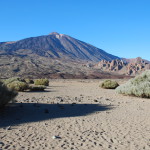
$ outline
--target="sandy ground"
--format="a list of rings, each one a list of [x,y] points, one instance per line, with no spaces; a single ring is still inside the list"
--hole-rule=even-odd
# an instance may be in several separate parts
[[[119,95],[113,90],[102,89],[99,87],[101,80],[51,80],[48,89],[44,92],[23,92],[18,95],[16,104],[5,108],[6,109],[0,111],[0,150],[65,150],[116,150],[150,150],[150,99],[145,99],[126,96]]]

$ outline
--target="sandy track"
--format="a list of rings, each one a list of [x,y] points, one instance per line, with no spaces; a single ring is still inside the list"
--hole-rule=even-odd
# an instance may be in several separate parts
[[[99,86],[101,80],[52,80],[46,92],[28,92],[20,93],[17,98],[17,102],[15,105],[11,106],[0,112],[0,149],[17,150],[65,150],[107,150],[143,150],[141,149],[150,150],[150,100],[120,95],[116,94],[114,90],[101,89]],[[52,136],[59,136],[60,138],[53,139]]]

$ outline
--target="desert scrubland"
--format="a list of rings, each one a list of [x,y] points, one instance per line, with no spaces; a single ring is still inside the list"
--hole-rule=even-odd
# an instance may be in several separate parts
[[[61,79],[59,80],[51,80],[47,89],[43,92],[19,92],[19,94],[16,98],[16,103],[6,107],[0,111],[0,149],[3,150],[55,150],[110,150],[143,150],[141,149],[150,150],[150,100],[145,98],[140,98],[128,96],[124,96],[116,93],[114,89],[103,89],[99,87],[102,80],[65,80]],[[117,80],[119,84],[125,83],[125,80]]]

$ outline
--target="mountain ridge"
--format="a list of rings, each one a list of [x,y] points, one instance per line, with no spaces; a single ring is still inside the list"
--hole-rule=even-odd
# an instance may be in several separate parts
[[[56,32],[53,32],[48,35],[44,35],[35,37],[26,38],[18,41],[6,42],[1,42],[0,45],[0,54],[13,54],[17,55],[17,54],[21,55],[23,50],[24,50],[24,55],[26,50],[28,52],[30,51],[30,53],[40,55],[38,56],[43,56],[53,58],[60,58],[65,57],[69,59],[79,59],[87,61],[93,61],[97,62],[103,59],[107,60],[120,59],[119,57],[112,55],[103,50],[96,47],[92,45],[79,40],[72,37],[64,34],[60,34]],[[29,56],[29,53],[27,53],[28,54]]]
[[[35,78],[41,77],[56,78],[111,78],[111,75],[114,79],[118,77],[121,78],[128,77],[128,75],[134,75],[144,70],[142,67],[145,64],[144,68],[149,68],[149,65],[146,65],[147,61],[141,62],[143,61],[141,58],[133,59],[120,58],[108,53],[103,50],[84,42],[64,34],[60,34],[56,32],[53,32],[47,35],[43,35],[36,37],[31,37],[16,41],[0,42],[0,77],[5,78],[16,76]],[[135,62],[130,65],[124,64],[123,62]],[[136,60],[141,64],[137,65]],[[140,67],[141,69],[135,70]]]

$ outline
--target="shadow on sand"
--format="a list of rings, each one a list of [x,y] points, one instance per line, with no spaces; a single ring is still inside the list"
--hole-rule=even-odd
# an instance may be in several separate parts
[[[24,123],[37,122],[52,119],[70,117],[85,116],[92,113],[96,112],[105,111],[112,109],[113,107],[109,105],[110,106],[105,105],[95,104],[44,104],[38,103],[40,104],[32,103],[18,103],[11,105],[0,111],[0,127],[4,127],[22,124]]]
[[[27,93],[44,93],[55,92],[59,92],[55,90],[45,90],[43,91],[24,91]]]

